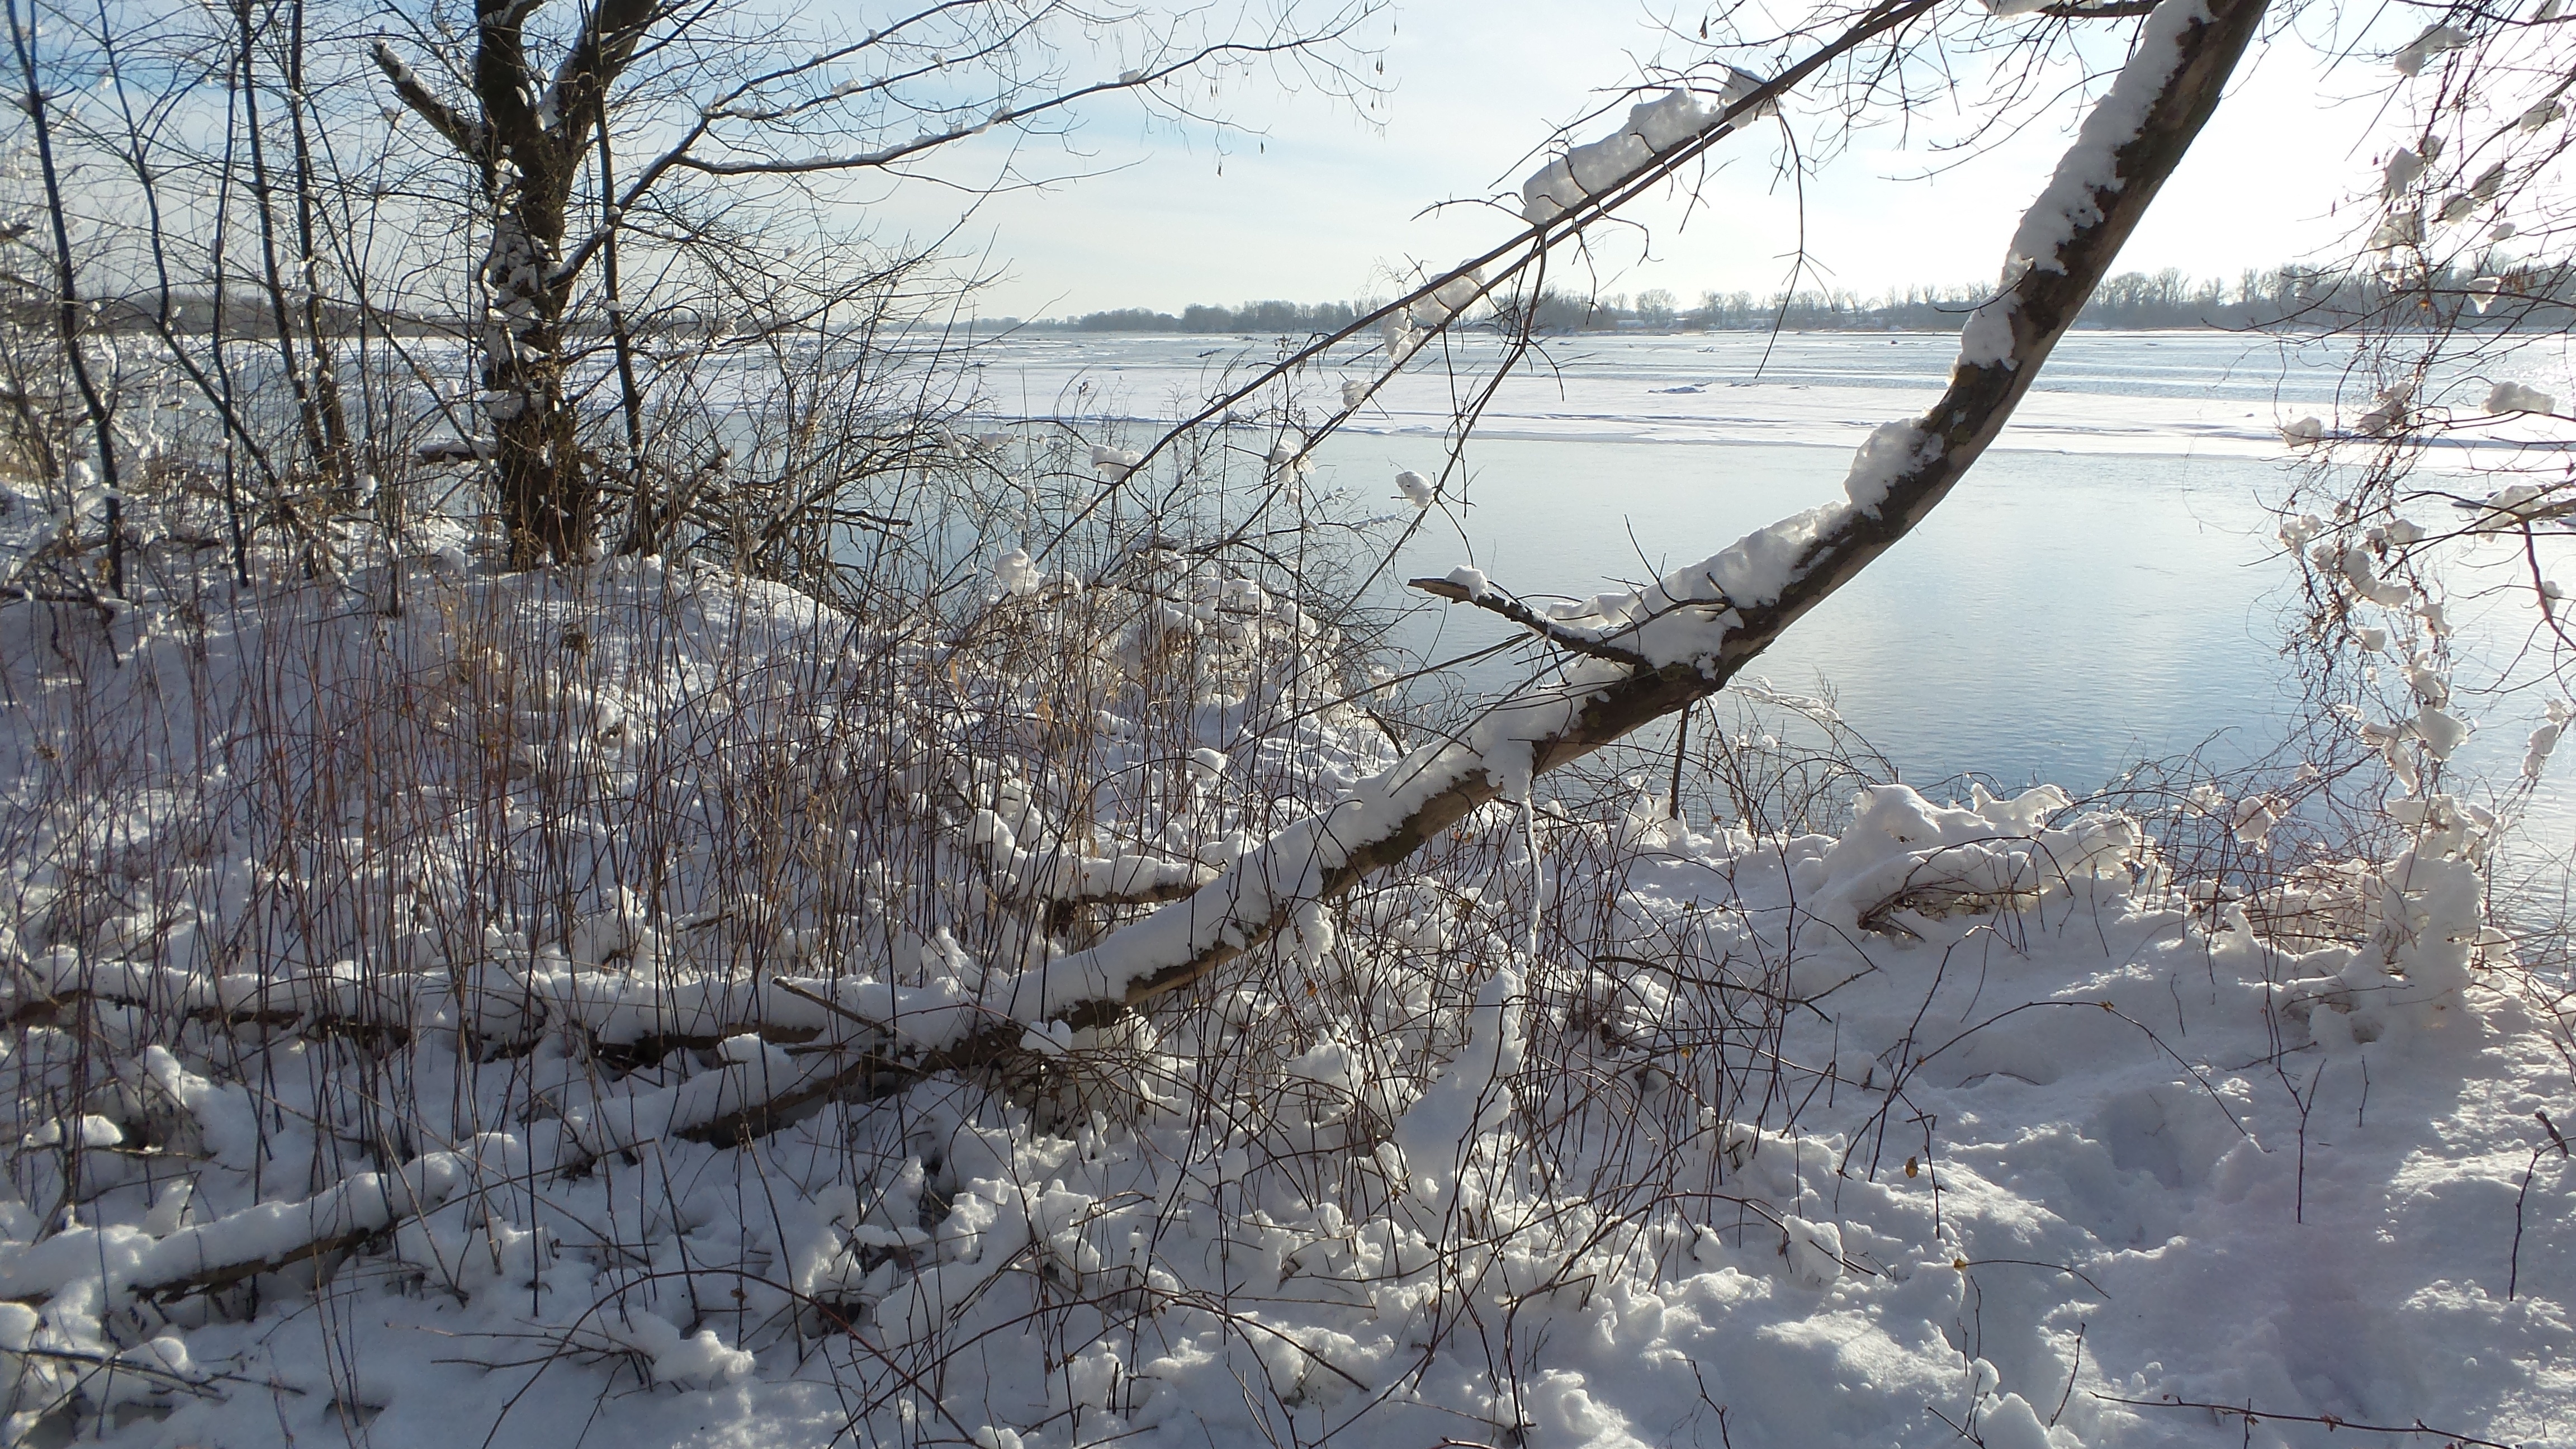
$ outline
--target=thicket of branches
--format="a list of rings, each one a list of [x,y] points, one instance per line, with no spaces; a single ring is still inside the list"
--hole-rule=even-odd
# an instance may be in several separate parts
[[[757,573],[823,578],[857,533],[895,528],[925,475],[958,473],[941,438],[973,408],[945,323],[975,278],[931,239],[874,236],[867,188],[956,185],[964,196],[1072,175],[1086,164],[1063,144],[1082,117],[1112,108],[1155,124],[1222,132],[1224,84],[1277,77],[1362,100],[1371,6],[1096,13],[1065,6],[940,4],[851,25],[689,4],[357,8],[248,1],[230,6],[19,7],[12,11],[11,87],[24,118],[11,216],[12,450],[79,528],[102,529],[100,497],[134,485],[146,435],[184,468],[220,471],[221,506],[236,554],[277,528],[321,546],[320,519],[364,509],[392,532],[462,489],[517,565],[617,552],[715,552]],[[424,461],[453,467],[445,485],[423,477]]]
[[[1956,487],[2083,314],[2266,19],[2261,0],[1955,14],[1929,0],[1838,7],[1696,49],[1586,145],[1548,147],[1493,247],[1237,372],[1169,428],[1113,434],[991,414],[938,321],[963,281],[934,251],[852,253],[821,177],[903,175],[1006,129],[1041,138],[1078,102],[1133,101],[1187,124],[1252,64],[1367,93],[1347,48],[1366,7],[1240,34],[1229,11],[1109,22],[1057,7],[938,6],[863,34],[816,36],[715,7],[397,11],[394,21],[245,0],[228,10],[8,14],[27,141],[7,349],[10,478],[43,516],[9,560],[12,607],[45,610],[0,683],[28,705],[6,937],[22,1126],[8,1298],[46,1296],[60,1356],[17,1386],[66,1425],[99,1422],[143,1361],[172,1332],[220,1327],[278,1292],[488,1303],[582,1257],[586,1299],[530,1331],[541,1360],[615,1365],[647,1383],[720,1381],[757,1351],[831,1368],[856,1434],[998,1442],[1002,1420],[1080,1428],[1143,1393],[1124,1366],[1184,1320],[1245,1346],[1244,1401],[1264,1427],[1337,1403],[1329,1347],[1263,1337],[1265,1296],[1366,1244],[1438,1352],[1481,1358],[1497,1434],[1521,1432],[1522,1306],[1713,1240],[1839,1274],[1845,1251],[1761,1190],[1819,1091],[1868,1101],[1841,1165],[1912,1179],[1911,1030],[1860,1081],[1782,1046],[1828,995],[1799,905],[1754,889],[1649,920],[1623,888],[1672,842],[1686,772],[1764,841],[1833,821],[1857,776],[1847,761],[1767,762],[1707,736],[1658,789],[1619,786],[1622,741],[1705,702]],[[1967,323],[1958,367],[1935,407],[1877,432],[1838,498],[1631,592],[1552,606],[1469,570],[1416,585],[1534,657],[1532,685],[1443,730],[1387,716],[1349,609],[1404,538],[1463,501],[1478,411],[1513,370],[1541,360],[1550,310],[1608,217],[1813,96],[1828,141],[1940,91],[1950,44],[2002,51],[2007,87],[2130,52]],[[2556,305],[2546,261],[2430,250],[2479,209],[2546,199],[2558,132],[2545,23],[2460,9],[2406,47],[2417,74],[2483,59],[2547,92],[2503,135],[2439,101],[2389,183],[2358,413],[2297,437],[2369,455],[2285,535],[2318,567],[2317,676],[2359,713],[2360,767],[2407,781],[2397,852],[2295,877],[2260,856],[2296,799],[2178,794],[2264,895],[2200,894],[2203,917],[2351,950],[2345,975],[2277,985],[2308,1019],[2396,1031],[2504,956],[2478,911],[2491,828],[2439,788],[2455,738],[2441,601],[2414,580],[2429,544],[2517,543],[2554,667],[2558,600],[2539,561],[2564,479],[2537,471],[2430,528],[2404,470],[2439,430],[2556,408],[2474,361]],[[1952,821],[1975,832],[1837,907],[1846,940],[1965,912],[1995,921],[2166,882],[2134,825],[2041,796]],[[1373,523],[1315,479],[1314,450],[1402,369],[1442,364],[1458,387],[1444,468],[1398,480],[1415,510]],[[937,1387],[1008,1333],[1039,1347],[979,1432]],[[1586,820],[1545,799],[1541,776],[1601,767],[1626,813]],[[705,1183],[739,1230],[706,1258]],[[89,298],[147,298],[113,329]]]

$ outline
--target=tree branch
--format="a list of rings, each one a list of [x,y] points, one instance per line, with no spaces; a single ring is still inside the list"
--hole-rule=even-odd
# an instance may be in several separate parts
[[[2409,1425],[2372,1425],[2329,1415],[2310,1416],[2253,1409],[2249,1404],[2244,1406],[2169,1398],[2150,1400],[2096,1393],[2092,1396],[2102,1401],[2131,1406],[2198,1411],[2239,1418],[2249,1426],[2265,1421],[2321,1425],[2331,1430],[2347,1429],[2359,1432],[2385,1435],[2439,1437],[2465,1449],[2512,1449],[2503,1443],[2427,1426],[2420,1419]]]
[[[480,159],[481,128],[428,89],[416,73],[396,56],[387,42],[380,40],[372,48],[373,59],[392,84],[399,99],[468,158]]]
[[[703,107],[688,127],[628,183],[615,203],[621,212],[633,208],[675,169],[718,177],[811,175],[883,168],[966,139],[998,125],[1015,125],[1107,93],[1147,90],[1163,79],[1219,59],[1238,62],[1293,52],[1316,43],[1317,36],[1288,41],[1214,43],[1180,57],[1112,80],[1085,85],[1021,105],[999,100],[982,123],[925,133],[870,151],[837,156],[719,160],[698,155],[695,148],[708,140],[718,119],[745,119],[731,109],[761,86],[812,71],[816,62],[806,62],[735,87],[716,102]],[[605,238],[596,232],[573,246],[555,270],[559,278],[578,273]]]
[[[2010,259],[2007,287],[1971,321],[1962,358],[1940,403],[1906,429],[1911,444],[1898,460],[1874,459],[1866,448],[1850,483],[1854,498],[1776,525],[1654,590],[1667,607],[1646,610],[1689,646],[1670,651],[1641,629],[1639,654],[1662,661],[1650,670],[1591,660],[1568,668],[1569,688],[1557,697],[1496,706],[1464,739],[1423,748],[1324,812],[1281,832],[1205,888],[1083,951],[1025,973],[993,1004],[1018,1021],[1103,1022],[1195,981],[1281,929],[1300,905],[1345,894],[1367,873],[1398,862],[1483,804],[1524,793],[1532,780],[1715,692],[1789,627],[1906,535],[1941,501],[1998,434],[2213,110],[2265,11],[2265,0],[2163,0],[2136,59],[2100,105],[2016,237],[2016,253],[2033,238],[2057,243]],[[1703,600],[1688,588],[1741,569],[1747,556],[1793,554],[1771,593],[1732,588]],[[991,1029],[945,1053],[960,1065],[1008,1045]]]
[[[1465,603],[1499,615],[1564,648],[1592,657],[1637,668],[1652,668],[1650,661],[1638,653],[1612,646],[1535,612],[1520,600],[1489,589],[1478,593],[1448,579],[1419,578],[1407,581],[1410,588],[1457,603]]]
[[[496,150],[513,153],[523,169],[541,159],[533,154],[544,135],[529,104],[533,85],[526,58],[522,26],[534,0],[476,0],[477,38],[472,85]]]
[[[602,116],[604,97],[635,52],[646,26],[662,11],[655,0],[602,0],[589,16],[578,39],[559,64],[554,80],[556,127],[568,152],[579,152],[586,144],[586,129]]]
[[[1754,117],[1764,114],[1805,80],[1876,37],[1899,30],[1931,13],[1937,0],[1879,0],[1838,35],[1728,107],[1715,125],[1655,156],[1644,167],[1548,220],[1532,222],[1501,244],[1425,280],[1413,290],[1331,332],[1316,336],[1247,384],[1213,397],[1194,414],[1175,423],[1147,446],[1129,476],[1153,462],[1176,439],[1227,414],[1276,375],[1326,355],[1330,349],[1415,306],[1457,280],[1479,278],[1478,294],[1489,296],[1523,271],[1542,267],[1551,245],[1579,235],[1586,227],[1665,182]],[[1115,483],[1065,525],[1039,555],[1047,554],[1119,488]],[[1346,408],[1327,423],[1327,432],[1354,408]]]

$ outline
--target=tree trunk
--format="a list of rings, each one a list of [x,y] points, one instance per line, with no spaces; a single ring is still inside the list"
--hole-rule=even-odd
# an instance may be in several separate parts
[[[285,103],[293,151],[299,282],[311,372],[311,386],[323,449],[322,468],[346,500],[357,496],[356,451],[349,429],[323,296],[317,213],[321,207],[307,116],[308,100],[304,67],[306,51],[304,0],[293,0],[289,8],[290,31],[285,60]]]
[[[549,84],[531,70],[521,26],[532,6],[521,0],[477,0],[478,34],[472,85],[483,116],[470,122],[441,106],[380,48],[379,58],[410,103],[478,165],[495,228],[485,267],[484,406],[492,431],[500,510],[514,567],[582,558],[597,536],[599,479],[578,448],[576,412],[566,394],[564,321],[575,281],[564,263],[567,213],[591,124],[605,121],[607,90],[631,57],[644,27],[657,12],[655,0],[610,0],[594,9]]]
[[[485,266],[487,300],[483,368],[484,408],[492,431],[500,510],[513,567],[531,567],[547,558],[568,561],[583,557],[595,537],[597,482],[578,454],[575,413],[565,394],[564,316],[570,285],[551,279],[562,250],[566,191],[546,169],[523,177],[518,196],[498,198],[496,229]]]

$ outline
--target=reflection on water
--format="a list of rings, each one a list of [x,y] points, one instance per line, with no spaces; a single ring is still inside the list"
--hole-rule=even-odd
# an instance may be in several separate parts
[[[2242,735],[2225,752],[2250,755],[2269,741],[2288,702],[2278,684],[2283,571],[2254,491],[2276,481],[2264,466],[2239,461],[1993,453],[1920,529],[1786,634],[1754,670],[1789,690],[1829,683],[1844,715],[1911,776],[1934,778],[1973,769],[2007,781],[2095,785],[2136,759],[2188,750],[2227,730]],[[1503,441],[1475,448],[1465,532],[1434,522],[1397,559],[1400,575],[1437,574],[1468,560],[1524,595],[1586,595],[1702,558],[1726,541],[1838,492],[1847,457],[1827,448]],[[1397,636],[1406,652],[1440,658],[1498,638],[1508,626],[1480,612],[1419,612]],[[1332,459],[1344,467],[1432,466],[1438,445],[1355,438]],[[1499,659],[1481,668],[1487,687],[1505,682],[1512,665]]]

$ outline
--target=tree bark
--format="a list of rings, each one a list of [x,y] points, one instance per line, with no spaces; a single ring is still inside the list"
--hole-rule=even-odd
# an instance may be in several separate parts
[[[477,115],[465,115],[442,100],[380,43],[374,57],[401,99],[473,165],[493,229],[481,273],[485,291],[480,374],[500,511],[513,567],[583,557],[598,536],[599,478],[579,447],[577,414],[565,389],[565,322],[579,268],[566,262],[567,215],[593,126],[605,126],[607,94],[631,59],[646,26],[664,12],[653,0],[609,0],[593,9],[549,83],[528,63],[523,30],[530,0],[477,0],[476,48],[469,80]]]

